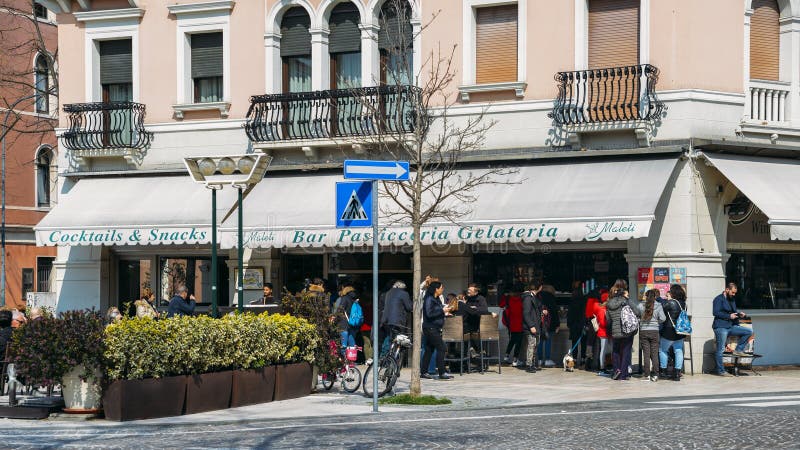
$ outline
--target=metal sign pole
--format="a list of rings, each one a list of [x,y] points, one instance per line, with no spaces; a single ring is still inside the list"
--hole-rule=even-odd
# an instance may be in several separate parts
[[[379,256],[378,237],[378,220],[379,216],[378,207],[378,181],[372,181],[372,188],[373,240],[373,305],[373,324],[372,328],[373,356],[373,412],[378,412],[378,386],[379,364],[379,352],[378,331],[379,327],[378,308],[378,260]]]

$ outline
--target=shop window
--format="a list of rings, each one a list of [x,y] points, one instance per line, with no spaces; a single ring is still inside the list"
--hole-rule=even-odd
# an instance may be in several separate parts
[[[151,260],[149,259],[124,260],[120,260],[118,266],[118,307],[122,308],[140,298],[146,289],[154,289],[151,266]]]
[[[51,292],[51,277],[54,259],[53,257],[38,257],[37,260],[36,276],[37,284],[37,292]]]
[[[290,292],[294,293],[299,292],[304,289],[307,280],[311,280],[316,277],[323,277],[323,255],[284,255],[284,256],[282,264],[284,280],[284,285]]]
[[[211,281],[210,273],[211,267],[209,258],[197,258],[193,257],[183,258],[179,258],[161,257],[159,265],[161,272],[161,297],[162,301],[169,301],[172,297],[179,287],[185,286],[188,290],[190,294],[194,295],[198,303],[206,302],[210,302],[211,298]]]
[[[34,291],[34,268],[23,268],[22,270],[21,285],[22,289],[21,293],[22,295],[21,297],[24,301],[27,297],[27,293]]]
[[[223,98],[223,32],[214,32],[212,33],[191,34],[191,75],[193,83],[193,95],[195,103],[221,102]]]
[[[800,253],[756,253],[743,252],[731,254],[726,267],[726,275],[729,280],[737,283],[739,289],[736,300],[737,306],[742,309],[800,309]]]

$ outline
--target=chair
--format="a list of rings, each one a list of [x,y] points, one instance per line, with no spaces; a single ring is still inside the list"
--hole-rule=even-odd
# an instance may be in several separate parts
[[[451,343],[459,346],[460,353],[458,358],[449,357],[449,352],[446,352],[444,360],[447,362],[459,362],[459,375],[463,375],[464,361],[467,361],[467,368],[469,368],[469,354],[465,355],[465,339],[463,331],[463,317],[459,316],[453,316],[445,318],[442,334],[442,339],[445,344]]]
[[[484,360],[492,361],[496,359],[498,364],[498,373],[501,374],[502,366],[501,361],[500,338],[499,328],[497,319],[492,315],[482,315],[480,318],[480,331],[481,353],[481,370],[483,371],[483,364]],[[496,356],[484,356],[484,343],[486,343],[488,348],[491,343],[496,343],[497,347],[497,352]]]

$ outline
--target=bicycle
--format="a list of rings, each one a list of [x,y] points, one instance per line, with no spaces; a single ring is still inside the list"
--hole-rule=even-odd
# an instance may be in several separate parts
[[[337,369],[334,373],[322,374],[322,383],[325,390],[330,390],[336,381],[340,381],[342,387],[346,392],[351,393],[356,392],[360,386],[362,379],[362,374],[355,364],[357,359],[358,351],[364,350],[361,347],[352,346],[345,349],[345,359],[341,367]]]
[[[378,368],[378,397],[382,397],[392,390],[400,374],[402,357],[407,348],[411,347],[411,341],[407,335],[399,334],[392,341],[390,349],[388,353],[379,359]],[[367,365],[364,375],[363,391],[366,396],[372,397],[373,393],[373,382],[371,378],[374,364],[372,359],[368,359],[366,363]]]

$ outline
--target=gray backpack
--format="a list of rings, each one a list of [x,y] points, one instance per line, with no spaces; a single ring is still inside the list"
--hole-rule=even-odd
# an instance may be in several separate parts
[[[623,333],[627,336],[631,336],[637,333],[639,326],[639,321],[632,309],[627,303],[621,308],[621,329]]]

